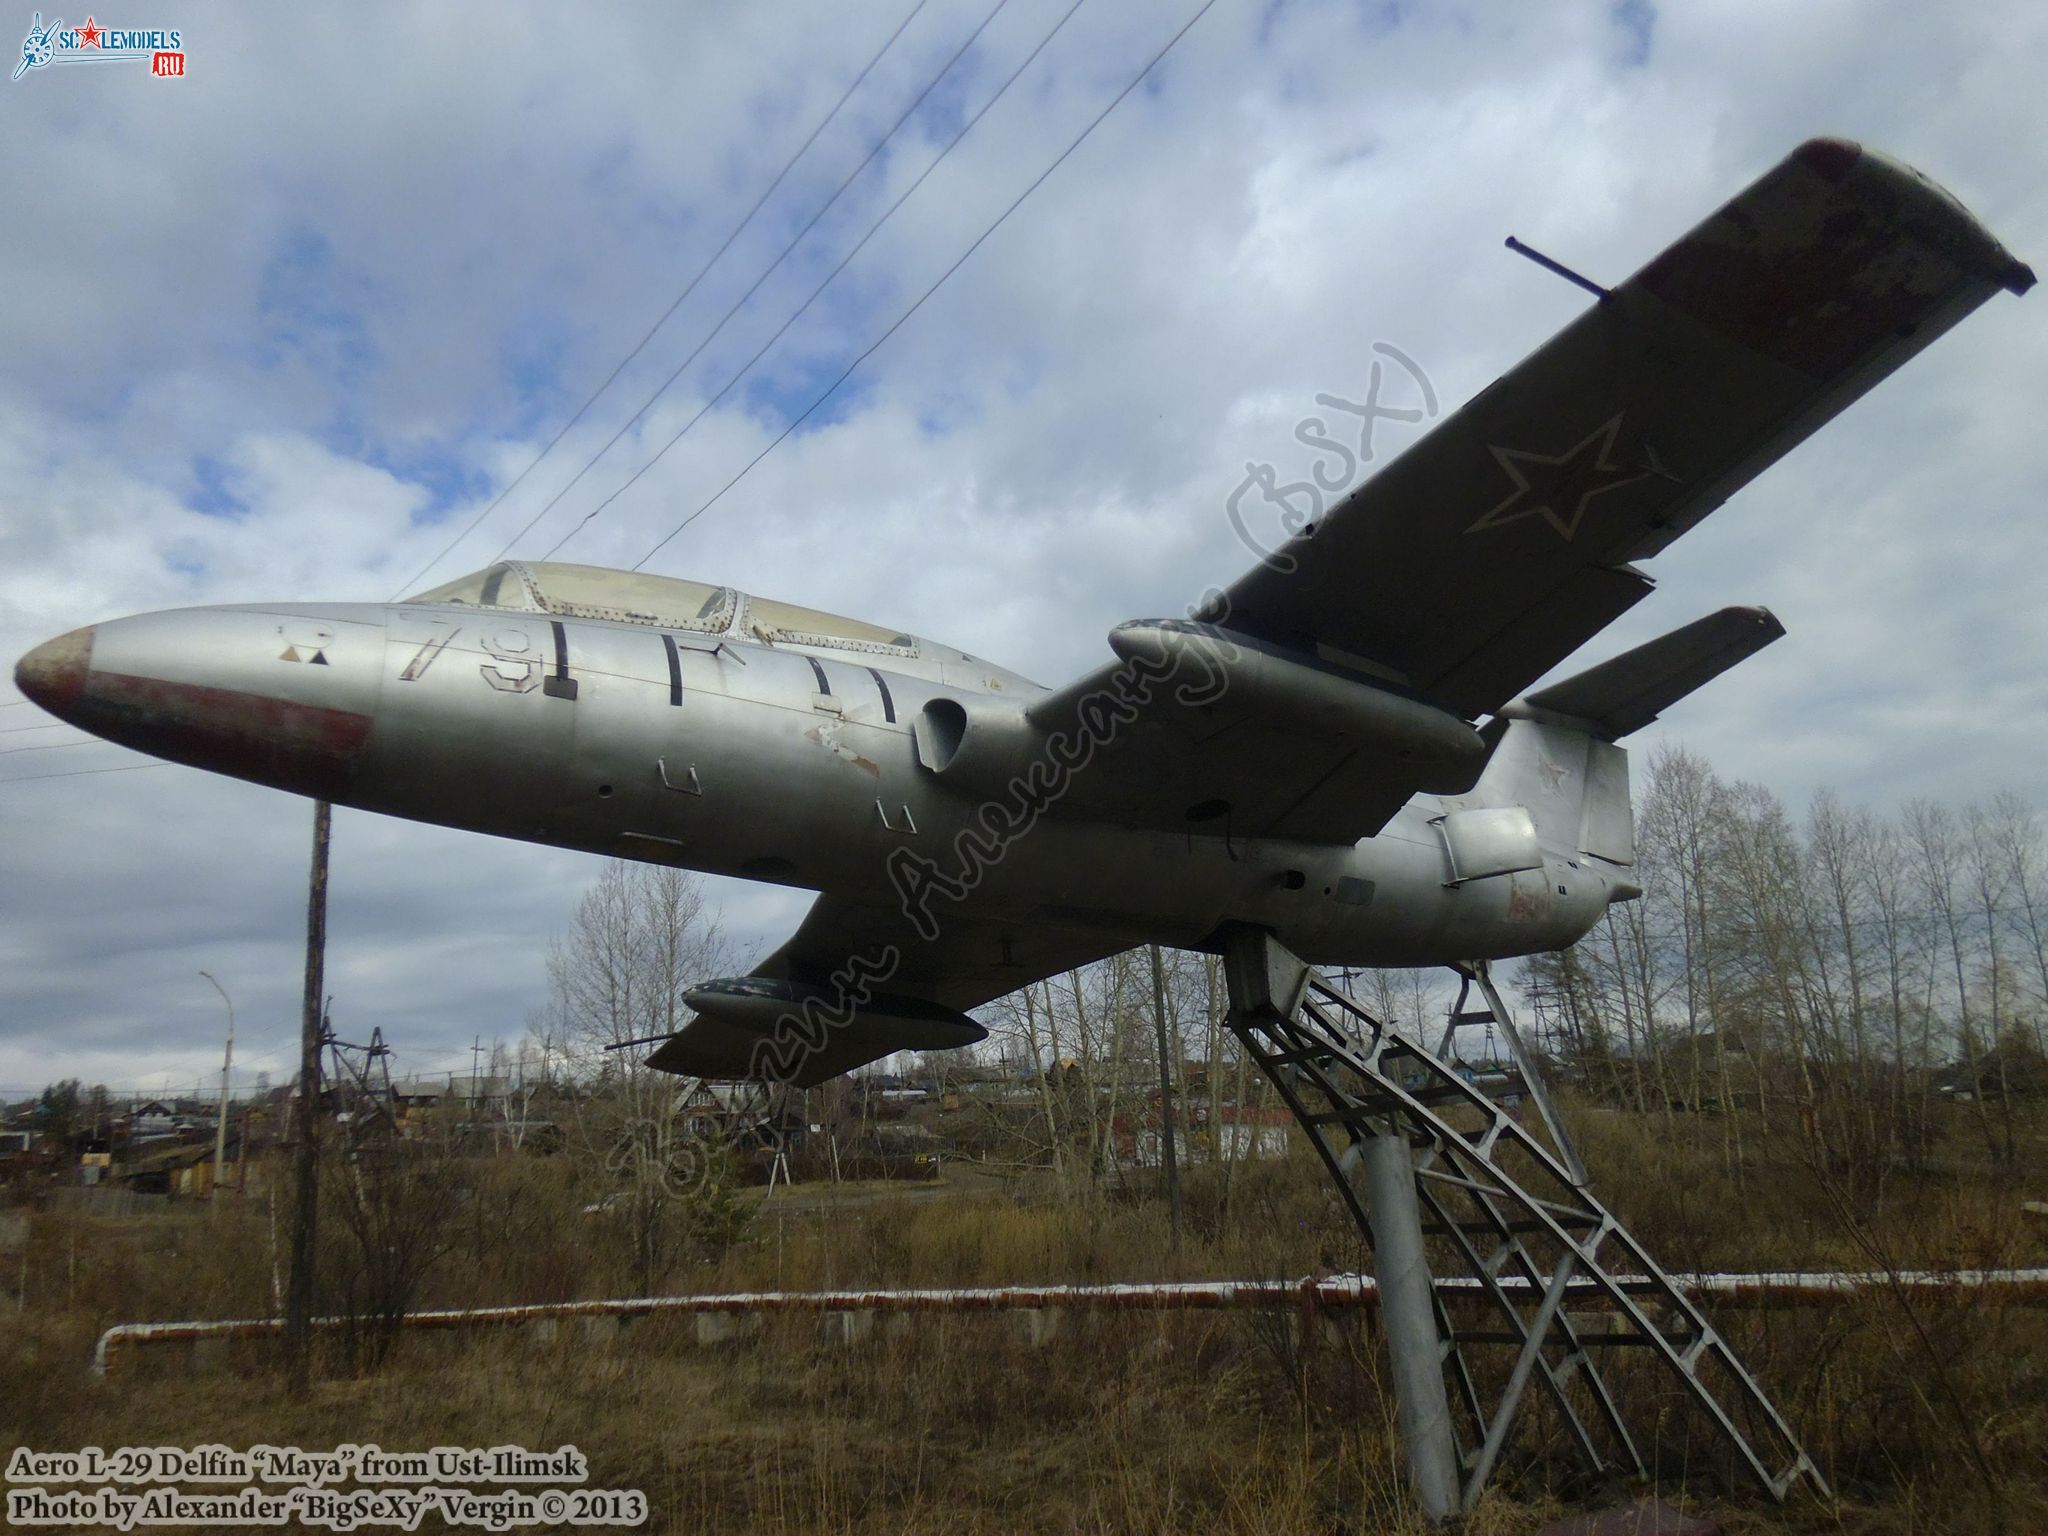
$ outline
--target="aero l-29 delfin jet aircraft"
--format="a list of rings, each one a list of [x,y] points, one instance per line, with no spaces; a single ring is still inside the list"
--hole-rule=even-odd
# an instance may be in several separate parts
[[[162,612],[84,627],[31,651],[15,673],[23,692],[66,721],[145,752],[332,802],[476,831],[808,888],[820,893],[797,933],[747,977],[707,982],[689,994],[696,1016],[649,1059],[677,1073],[813,1084],[899,1049],[961,1047],[985,1036],[966,1011],[1059,970],[1144,942],[1213,949],[1231,925],[1255,925],[1310,962],[1435,966],[1567,946],[1636,889],[1626,753],[1617,741],[1783,632],[1767,610],[1730,607],[1546,688],[1524,691],[1652,590],[1639,568],[1779,457],[2001,288],[2022,293],[2035,278],[1948,194],[1907,167],[1842,140],[1802,146],[1251,570],[1182,619],[1135,621],[1111,631],[1112,661],[1057,690],[922,637],[697,582],[565,564],[506,562],[396,604],[246,604]]]

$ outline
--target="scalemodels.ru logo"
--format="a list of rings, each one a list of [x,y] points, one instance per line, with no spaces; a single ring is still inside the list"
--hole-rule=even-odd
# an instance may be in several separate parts
[[[180,29],[130,29],[100,26],[91,16],[82,26],[66,28],[61,18],[44,27],[39,10],[22,45],[22,57],[11,78],[18,82],[27,72],[54,65],[87,64],[113,62],[146,63],[153,78],[183,78],[186,60]]]

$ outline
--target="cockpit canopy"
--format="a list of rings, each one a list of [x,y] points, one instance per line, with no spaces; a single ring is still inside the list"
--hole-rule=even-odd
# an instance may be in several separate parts
[[[916,637],[877,625],[690,580],[569,563],[507,561],[405,599],[406,603],[466,606],[633,623],[812,647],[916,657],[921,644]]]

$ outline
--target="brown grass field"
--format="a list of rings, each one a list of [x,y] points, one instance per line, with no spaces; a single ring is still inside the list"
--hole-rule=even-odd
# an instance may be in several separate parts
[[[329,1357],[308,1401],[287,1398],[269,1344],[250,1343],[202,1368],[181,1349],[144,1350],[106,1381],[87,1370],[95,1335],[113,1321],[264,1315],[270,1310],[273,1238],[266,1201],[123,1218],[37,1214],[16,1273],[0,1277],[0,1432],[11,1449],[220,1444],[581,1447],[595,1486],[644,1490],[657,1530],[1378,1532],[1422,1528],[1405,1496],[1380,1351],[1368,1320],[1302,1333],[1288,1314],[1123,1314],[1068,1322],[1053,1343],[1029,1343],[1003,1315],[933,1315],[853,1345],[823,1339],[816,1318],[782,1316],[751,1340],[704,1347],[682,1320],[640,1322],[609,1341],[565,1329],[545,1343],[515,1331],[406,1336],[381,1369],[353,1375]],[[1654,1372],[1622,1372],[1618,1386],[1654,1457],[1664,1497],[1737,1531],[2048,1532],[2048,1311],[1966,1293],[1909,1309],[1882,1291],[1843,1305],[1723,1318],[1725,1329],[1831,1477],[1839,1498],[1773,1507],[1739,1484]],[[798,1187],[761,1204],[721,1260],[678,1268],[673,1291],[1305,1275],[1368,1264],[1321,1172],[1305,1155],[1240,1167],[1226,1195],[1213,1169],[1190,1172],[1188,1230],[1176,1253],[1156,1196],[1062,1198],[1038,1177],[962,1177],[939,1189]],[[1725,1166],[1718,1120],[1642,1119],[1584,1108],[1571,1111],[1604,1197],[1669,1269],[1969,1268],[2048,1263],[2048,1224],[2020,1210],[2048,1137],[2035,1110],[2020,1175],[1972,1165],[1960,1126],[1937,1174],[1894,1173],[1879,1194],[1840,1197],[1798,1154],[1752,1129],[1740,1180]],[[509,1153],[480,1170],[421,1304],[455,1306],[621,1294],[619,1261],[593,1226],[564,1161]],[[1636,1487],[1586,1488],[1542,1427],[1516,1444],[1471,1531],[1515,1533],[1635,1496]]]

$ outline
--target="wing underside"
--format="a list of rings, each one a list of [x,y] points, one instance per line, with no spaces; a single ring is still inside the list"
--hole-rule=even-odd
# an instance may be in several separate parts
[[[1139,943],[1140,936],[1097,925],[1016,922],[972,916],[941,901],[930,904],[931,938],[899,903],[864,903],[825,894],[816,900],[796,934],[752,973],[756,980],[789,985],[792,1002],[745,1021],[703,1012],[648,1059],[661,1070],[712,1078],[768,1078],[805,1088],[900,1050],[953,1047],[974,1043],[986,1033],[964,1017],[966,1011],[1038,980]],[[948,1012],[960,1016],[950,1027],[935,1021]]]

